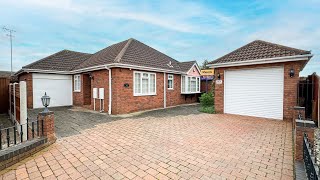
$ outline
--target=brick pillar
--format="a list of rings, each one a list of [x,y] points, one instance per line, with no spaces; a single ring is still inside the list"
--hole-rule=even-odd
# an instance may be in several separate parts
[[[308,121],[307,125],[300,122],[296,122],[295,129],[295,160],[303,160],[303,143],[304,133],[306,133],[311,144],[313,145],[314,143],[314,132],[317,127],[315,125],[313,121]]]
[[[40,112],[38,115],[38,122],[39,120],[41,124],[41,126],[43,122],[43,136],[47,137],[49,143],[52,143],[56,141],[56,139],[54,127],[54,113],[52,112]]]

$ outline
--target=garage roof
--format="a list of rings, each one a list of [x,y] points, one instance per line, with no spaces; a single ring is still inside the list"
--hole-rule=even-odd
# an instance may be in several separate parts
[[[39,60],[35,62],[23,67],[25,69],[34,69],[45,70],[64,71],[70,71],[90,57],[91,57],[91,54],[78,52],[67,50],[63,50],[54,54]]]
[[[289,47],[264,41],[260,40],[256,40],[235,50],[230,53],[223,56],[209,63],[210,64],[217,64],[226,63],[237,62],[254,60],[261,59],[276,58],[281,57],[292,56],[301,55],[312,54],[310,53],[312,52],[299,49]]]

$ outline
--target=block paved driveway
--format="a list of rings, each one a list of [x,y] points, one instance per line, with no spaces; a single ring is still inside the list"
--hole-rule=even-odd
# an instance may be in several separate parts
[[[14,166],[1,172],[1,179],[77,179],[293,179],[292,136],[291,124],[287,122],[232,115],[190,114],[192,115],[179,115],[170,117],[152,116],[146,116],[138,118],[130,118],[99,124],[93,128],[84,130],[79,134],[59,139],[55,144]]]

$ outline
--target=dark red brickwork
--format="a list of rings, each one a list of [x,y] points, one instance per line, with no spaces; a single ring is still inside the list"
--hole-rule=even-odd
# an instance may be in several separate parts
[[[163,96],[164,84],[164,73],[156,73],[156,95],[148,96],[134,96],[133,88],[134,88],[133,76],[133,72],[137,70],[118,68],[112,68],[112,114],[122,114],[152,109],[160,108],[164,108],[164,100]],[[78,106],[82,106],[94,110],[92,95],[92,88],[105,88],[105,98],[103,102],[104,106],[104,112],[108,112],[108,107],[109,89],[108,85],[109,83],[108,70],[100,70],[98,71],[91,72],[92,78],[89,84],[85,79],[86,74],[82,74],[81,78],[82,82],[81,92],[74,92],[73,97],[74,105]],[[174,75],[174,89],[169,91],[166,87],[167,107],[197,102],[198,97],[196,96],[185,98],[185,96],[181,94],[181,75]],[[86,105],[85,102],[86,101],[85,94],[89,96],[88,92],[90,92],[91,105]],[[96,111],[100,111],[100,103],[98,99],[95,101],[96,107]],[[129,87],[125,87],[124,84],[129,84]],[[167,73],[166,75],[166,85],[167,87]]]
[[[53,143],[54,142],[56,141],[56,139],[54,125],[54,113],[52,112],[42,112],[38,114],[38,121],[42,121],[40,122],[43,123],[43,136],[47,137],[48,141]]]
[[[186,99],[184,94],[183,96],[181,93],[181,75],[175,74],[174,77],[174,86],[173,90],[167,88],[168,84],[167,80],[168,78],[168,74],[166,74],[166,96],[167,94],[166,105],[167,107],[180,105],[183,104],[188,104],[197,102],[198,96],[199,95],[192,96],[194,97],[189,97],[189,95]]]
[[[26,81],[27,95],[27,107],[28,109],[32,109],[33,107],[33,86],[32,77],[32,73],[23,73],[23,74],[19,76],[19,82],[22,81]]]
[[[162,108],[164,103],[163,92],[163,73],[156,73],[156,95],[148,96],[134,96],[133,87],[134,89],[133,78],[133,74],[134,70],[119,68],[113,68],[112,71],[112,114],[122,114],[151,109],[158,108]],[[129,87],[124,87],[125,82],[129,84]]]
[[[215,71],[215,77],[217,77],[217,74],[220,73],[220,77],[223,82],[222,84],[216,84],[215,87],[215,108],[217,113],[223,113],[224,111],[224,71],[227,70],[234,69],[255,68],[267,67],[278,66],[284,66],[284,106],[283,104],[284,108],[283,107],[284,113],[284,119],[287,120],[292,120],[293,111],[293,107],[296,105],[297,99],[297,84],[299,80],[299,73],[301,70],[304,62],[300,61],[295,62],[276,63],[270,64],[257,65],[243,66],[232,67],[222,68],[216,68]],[[291,78],[289,75],[289,72],[291,68],[293,68],[295,72],[295,76]]]

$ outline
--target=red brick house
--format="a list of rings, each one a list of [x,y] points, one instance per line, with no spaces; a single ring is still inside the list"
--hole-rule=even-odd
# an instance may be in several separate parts
[[[297,84],[299,80],[299,74],[313,55],[308,51],[293,48],[258,40],[256,40],[228,54],[210,62],[210,66],[215,69],[215,108],[218,113],[226,113],[278,119],[292,119],[293,108],[297,102]]]
[[[200,92],[200,78],[199,67],[195,61],[184,62],[180,62],[132,38],[125,41],[114,44],[93,54],[82,53],[66,50],[61,51],[23,67],[20,71],[15,74],[19,76],[19,81],[27,81],[28,108],[42,108],[40,97],[46,92],[51,98],[51,106],[79,106],[98,111],[104,111],[110,114],[122,114],[151,109],[162,108],[184,104],[193,103],[197,101],[197,97]]]

